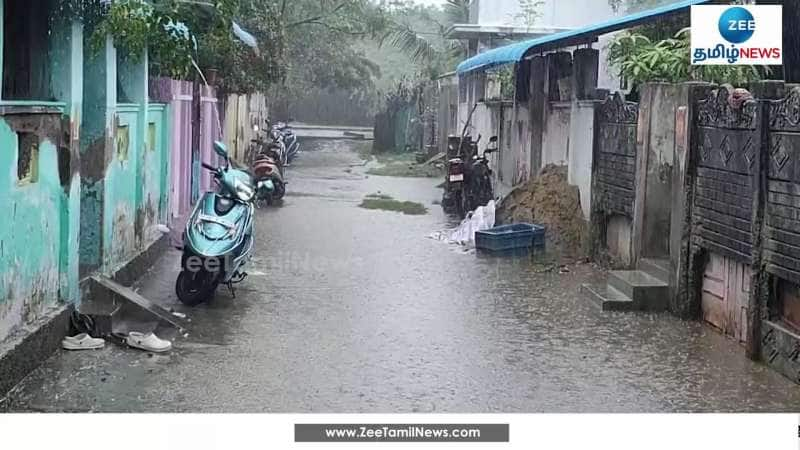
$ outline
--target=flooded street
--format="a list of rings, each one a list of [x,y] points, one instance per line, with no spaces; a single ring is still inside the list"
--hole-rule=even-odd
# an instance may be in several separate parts
[[[570,266],[570,273],[548,272],[526,260],[480,256],[426,237],[453,224],[435,203],[441,196],[438,178],[396,178],[368,176],[352,142],[318,141],[304,144],[306,150],[290,170],[289,194],[281,206],[258,211],[256,247],[249,277],[239,288],[235,299],[223,287],[213,303],[192,309],[179,305],[173,291],[177,253],[168,253],[140,284],[141,295],[187,314],[191,320],[190,336],[176,339],[172,353],[157,356],[109,344],[98,352],[56,354],[11,393],[4,407],[12,411],[262,412],[364,413],[609,412],[788,412],[800,409],[800,389],[777,373],[745,358],[743,348],[705,326],[660,315],[603,312],[579,293],[581,283],[602,276],[590,265]],[[417,216],[358,208],[365,196],[380,192],[401,201],[421,202],[429,213]]]

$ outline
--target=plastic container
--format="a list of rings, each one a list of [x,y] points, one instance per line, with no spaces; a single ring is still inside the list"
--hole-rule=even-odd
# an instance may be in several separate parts
[[[523,223],[499,226],[488,230],[475,232],[475,246],[479,250],[497,253],[525,251],[529,252],[533,248],[540,249],[544,249],[545,245],[545,227],[540,225]]]

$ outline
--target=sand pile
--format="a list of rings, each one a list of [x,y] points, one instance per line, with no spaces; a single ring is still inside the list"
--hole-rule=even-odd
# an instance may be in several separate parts
[[[586,256],[585,246],[588,229],[582,212],[578,187],[569,185],[567,181],[567,170],[566,166],[547,165],[536,179],[514,189],[503,201],[498,209],[498,219],[504,224],[524,222],[540,224],[546,226],[547,247],[548,251],[569,259],[580,259]]]

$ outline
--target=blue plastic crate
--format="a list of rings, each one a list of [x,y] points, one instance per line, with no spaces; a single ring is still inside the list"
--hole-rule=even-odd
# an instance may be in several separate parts
[[[528,251],[532,248],[541,249],[545,247],[545,227],[540,225],[523,223],[499,226],[488,230],[476,232],[476,249],[492,252],[507,252],[511,251],[524,250]]]

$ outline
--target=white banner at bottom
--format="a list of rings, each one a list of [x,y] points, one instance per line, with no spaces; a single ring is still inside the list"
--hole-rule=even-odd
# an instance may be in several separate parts
[[[0,446],[5,449],[46,450],[72,445],[124,450],[235,450],[296,448],[309,449],[344,448],[368,449],[377,448],[406,449],[474,448],[654,450],[700,449],[751,450],[755,449],[800,450],[800,414],[719,415],[715,414],[613,415],[572,414],[548,415],[499,414],[493,415],[412,415],[408,414],[388,415],[184,414],[131,414],[127,415],[89,414],[0,414]]]

